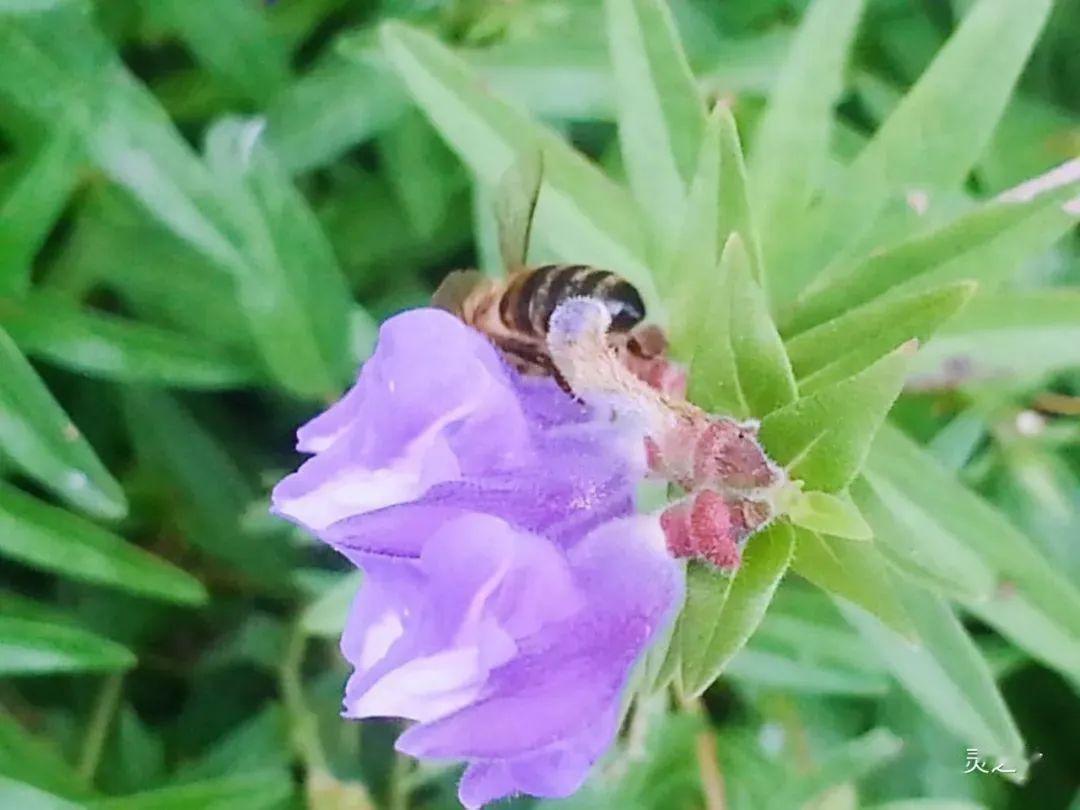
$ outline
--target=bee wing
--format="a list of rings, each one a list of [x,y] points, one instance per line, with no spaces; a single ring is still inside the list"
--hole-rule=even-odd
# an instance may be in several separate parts
[[[543,158],[539,146],[522,150],[515,161],[502,176],[496,190],[495,205],[500,252],[506,271],[513,272],[524,266],[534,214],[541,186],[543,174]]]
[[[477,270],[459,270],[450,273],[443,280],[435,291],[432,297],[432,305],[437,308],[443,309],[459,316],[463,314],[462,305],[472,292],[480,286],[488,282],[484,274]]]

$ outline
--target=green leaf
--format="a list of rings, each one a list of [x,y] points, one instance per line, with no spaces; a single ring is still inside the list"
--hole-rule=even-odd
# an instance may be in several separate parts
[[[725,668],[725,676],[746,683],[749,688],[780,689],[800,694],[884,695],[892,682],[886,670],[868,651],[866,644],[846,623],[826,596],[818,591],[794,587],[790,578],[777,592],[762,623],[746,646]]]
[[[606,0],[608,39],[615,83],[615,95],[620,144],[630,186],[641,208],[657,221],[659,234],[678,233],[684,214],[687,191],[696,170],[705,122],[704,105],[682,47],[667,3],[662,0]]]
[[[113,534],[70,513],[37,500],[7,485],[0,484],[0,554],[32,566],[75,579],[112,587],[153,598],[184,604],[202,604],[208,596],[197,579]]]
[[[110,671],[130,668],[136,663],[135,655],[120,645],[84,630],[65,625],[16,618],[0,617],[0,675],[4,677],[74,672]]]
[[[891,574],[885,561],[873,542],[846,540],[795,527],[796,545],[791,569],[823,590],[858,605],[871,613],[899,633],[909,637],[912,632],[912,625],[894,590],[895,577]]]
[[[925,586],[951,597],[984,600],[991,596],[997,584],[996,572],[971,549],[941,524],[931,505],[911,497],[886,480],[866,470],[852,485],[851,493],[862,514],[871,526],[878,550],[892,563]]]
[[[6,777],[23,781],[38,789],[67,798],[79,799],[90,794],[88,787],[49,743],[30,734],[5,710],[0,709],[0,778]]]
[[[752,275],[750,260],[737,232],[730,237],[722,255],[714,294],[702,289],[694,291],[700,300],[709,301],[711,316],[701,322],[692,356],[690,398],[708,410],[723,412],[739,417],[764,415],[793,402],[797,394],[793,374],[783,345],[769,314],[763,293]]]
[[[348,351],[348,324],[350,296],[333,251],[316,218],[261,139],[263,123],[227,119],[213,126],[207,137],[206,160],[241,229],[244,254],[249,264],[237,279],[237,294],[272,373],[286,387],[308,395],[334,396],[353,370]]]
[[[88,810],[194,810],[267,810],[284,804],[294,792],[291,775],[285,769],[273,769],[225,776],[215,779],[176,786],[171,786],[127,796],[95,800],[87,803]]]
[[[1008,518],[979,496],[967,489],[931,456],[896,429],[887,426],[878,435],[868,461],[867,472],[874,486],[884,481],[904,497],[897,507],[906,510],[915,503],[923,515],[931,517],[954,546],[967,546],[992,571],[999,585],[989,601],[967,600],[965,606],[1031,655],[1077,679],[1080,673],[1080,593],[1037,549],[1030,539],[1011,525]]]
[[[878,728],[828,750],[813,772],[795,778],[771,798],[770,807],[787,808],[805,807],[830,788],[858,779],[898,756],[903,746],[903,741],[886,728]]]
[[[262,371],[254,362],[232,355],[224,348],[194,337],[141,323],[107,313],[78,309],[60,298],[38,294],[20,300],[0,299],[0,323],[22,349],[32,356],[78,372],[125,382],[145,382],[189,388],[239,387],[262,377]]]
[[[962,800],[934,799],[916,799],[893,801],[883,804],[874,805],[866,810],[987,810],[986,806],[978,803]]]
[[[911,294],[956,279],[974,279],[985,285],[999,282],[1015,272],[1019,265],[1046,250],[1074,226],[1080,214],[1069,205],[1080,193],[1080,178],[1074,176],[1080,164],[1078,159],[1024,184],[928,233],[923,233],[849,264],[838,265],[836,271],[823,274],[802,296],[790,320],[781,325],[785,334],[798,334],[882,296]]]
[[[287,86],[266,109],[267,139],[274,153],[289,172],[298,173],[319,167],[338,157],[356,144],[364,142],[393,124],[408,108],[404,89],[387,67],[333,54]]]
[[[747,174],[742,147],[736,122],[729,106],[719,103],[716,110],[719,126],[719,136],[721,156],[720,165],[720,194],[718,216],[718,234],[719,244],[725,244],[732,234],[740,234],[747,251],[754,280],[761,284],[763,275],[760,244],[749,200]]]
[[[491,95],[461,59],[430,36],[398,23],[385,23],[381,36],[387,55],[413,97],[451,147],[482,182],[494,188],[521,147],[539,143],[544,153],[545,176],[532,234],[564,259],[613,269],[638,286],[647,300],[655,300],[640,216],[628,195],[556,135],[531,122],[522,112]]]
[[[670,654],[677,656],[679,688],[684,696],[697,697],[716,679],[727,663],[746,643],[760,622],[791,559],[794,540],[790,527],[779,523],[755,535],[748,542],[741,566],[734,575],[724,574],[706,564],[694,563],[688,567],[686,604],[681,614]]]
[[[845,539],[860,540],[870,540],[875,534],[863,517],[858,507],[849,498],[816,491],[804,493],[800,492],[791,504],[784,509],[784,515],[795,525],[822,534],[826,534]]]
[[[63,127],[49,133],[47,140],[28,159],[13,184],[0,190],[0,291],[20,295],[29,287],[32,262],[58,218],[74,187],[82,158],[72,133]]]
[[[229,275],[265,363],[283,389],[308,397],[335,395],[348,375],[346,289],[309,211],[259,140],[262,124],[244,127],[230,121],[212,131],[211,167],[195,156],[167,119],[152,95],[132,78],[102,36],[92,27],[84,8],[73,6],[0,24],[0,46],[5,54],[5,70],[0,76],[0,94],[36,117],[70,126],[101,170],[140,201],[156,218]]]
[[[288,77],[287,54],[277,39],[271,36],[263,7],[252,3],[218,3],[213,0],[158,0],[150,5],[155,17],[174,27],[182,40],[201,64],[230,90],[260,105],[271,99],[284,85]]]
[[[848,169],[842,181],[821,206],[820,221],[824,228],[813,228],[807,272],[792,273],[793,292],[798,289],[797,284],[865,235],[891,200],[901,198],[911,190],[953,189],[964,181],[989,141],[1051,8],[1052,0],[1033,0],[1021,4],[1011,0],[981,0],[967,15],[928,68]]]
[[[909,384],[917,388],[936,388],[1002,380],[1033,381],[1058,372],[1080,367],[1080,287],[1060,287],[1041,290],[979,293],[958,316],[946,324],[914,362]]]
[[[51,395],[7,334],[0,327],[0,447],[21,469],[72,505],[95,516],[113,519],[121,517],[127,512],[127,504],[121,487],[109,474],[78,430]]]
[[[927,341],[937,328],[963,307],[975,292],[975,284],[968,282],[957,282],[907,296],[882,298],[852,310],[792,338],[785,345],[802,392],[809,393],[858,373],[891,349],[909,340]]]
[[[263,535],[247,530],[241,523],[244,513],[257,498],[256,490],[244,475],[227,447],[174,399],[163,393],[146,390],[131,390],[125,394],[123,411],[132,436],[139,461],[166,491],[171,514],[162,516],[166,521],[174,520],[188,542],[210,556],[227,564],[241,580],[281,589],[294,567],[296,560],[282,533]]]
[[[989,756],[1004,760],[1018,771],[1011,779],[1024,781],[1027,769],[1023,741],[999,691],[988,666],[963,626],[944,600],[913,585],[897,579],[896,588],[915,627],[920,642],[914,644],[887,628],[869,614],[849,604],[838,603],[844,615],[868,641],[904,687],[929,715],[957,734],[970,746]]]
[[[362,585],[363,575],[361,571],[355,571],[338,577],[336,582],[328,587],[321,595],[305,607],[301,615],[301,625],[306,633],[313,636],[332,638],[339,637],[344,628],[349,609]]]
[[[864,5],[863,0],[816,0],[806,11],[770,94],[767,107],[755,134],[750,169],[753,208],[756,222],[768,224],[761,233],[766,262],[765,286],[770,289],[776,282],[773,277],[783,272],[785,265],[782,254],[785,245],[790,244],[792,228],[802,220],[814,194],[820,188],[829,154],[829,143],[835,106],[843,89],[843,72],[852,40]]]
[[[708,117],[702,139],[697,166],[689,187],[682,224],[668,251],[670,256],[660,263],[656,275],[656,283],[669,312],[678,314],[671,322],[668,332],[672,353],[685,362],[690,362],[702,334],[711,330],[715,296],[723,295],[727,280],[726,274],[716,272],[720,250],[717,231],[720,199],[720,129],[718,116],[714,113]]]
[[[60,797],[44,791],[24,782],[0,776],[0,806],[15,808],[22,810],[85,810],[85,805],[76,804]]]
[[[770,414],[762,421],[760,435],[763,445],[774,460],[787,467],[791,476],[806,483],[807,488],[831,492],[843,490],[853,479],[861,467],[876,433],[901,389],[911,352],[907,346],[902,346],[858,374],[822,388]]]

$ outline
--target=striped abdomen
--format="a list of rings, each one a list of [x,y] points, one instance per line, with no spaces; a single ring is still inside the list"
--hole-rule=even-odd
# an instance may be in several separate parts
[[[551,315],[560,303],[569,298],[586,297],[603,302],[610,312],[612,319],[610,330],[614,332],[628,332],[645,318],[644,302],[636,289],[628,282],[612,272],[581,265],[546,265],[517,273],[513,276],[499,302],[499,316],[504,325],[510,330],[536,337],[546,336]]]

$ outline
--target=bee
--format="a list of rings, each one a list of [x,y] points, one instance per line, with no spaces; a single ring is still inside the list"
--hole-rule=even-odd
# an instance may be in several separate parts
[[[610,270],[579,264],[549,264],[533,267],[526,266],[526,255],[543,174],[540,150],[525,152],[503,177],[496,194],[496,214],[500,255],[508,272],[504,279],[494,279],[474,269],[451,272],[434,293],[432,305],[448,310],[487,336],[519,373],[552,376],[563,384],[546,345],[552,313],[566,300],[582,297],[602,303],[610,315],[608,344],[634,374],[652,386],[678,393],[686,380],[680,368],[666,359],[667,339],[660,327],[646,322],[646,308],[642,295],[630,282]]]

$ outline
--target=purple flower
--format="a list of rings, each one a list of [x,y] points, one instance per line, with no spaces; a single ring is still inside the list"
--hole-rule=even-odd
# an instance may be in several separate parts
[[[615,735],[628,672],[681,600],[682,581],[656,517],[634,516],[634,491],[646,469],[641,430],[576,402],[549,379],[522,378],[508,368],[486,339],[446,313],[424,308],[399,315],[383,325],[376,350],[347,396],[300,430],[298,448],[315,455],[273,490],[274,511],[304,526],[364,568],[366,575],[342,639],[342,651],[355,668],[343,703],[348,717],[392,716],[417,721],[398,741],[399,750],[417,757],[464,760],[469,764],[459,790],[462,803],[471,808],[517,792],[560,797],[575,791]]]
[[[379,561],[371,563],[342,640],[342,650],[356,668],[346,688],[345,713],[348,717],[396,716],[418,721],[398,739],[397,749],[415,757],[465,760],[469,763],[458,792],[463,805],[472,808],[517,792],[550,797],[567,796],[578,788],[616,733],[623,689],[632,665],[669,616],[682,591],[679,571],[666,552],[658,522],[648,517],[625,518],[600,526],[569,550],[487,515],[472,514],[445,523],[432,535],[417,562]]]

